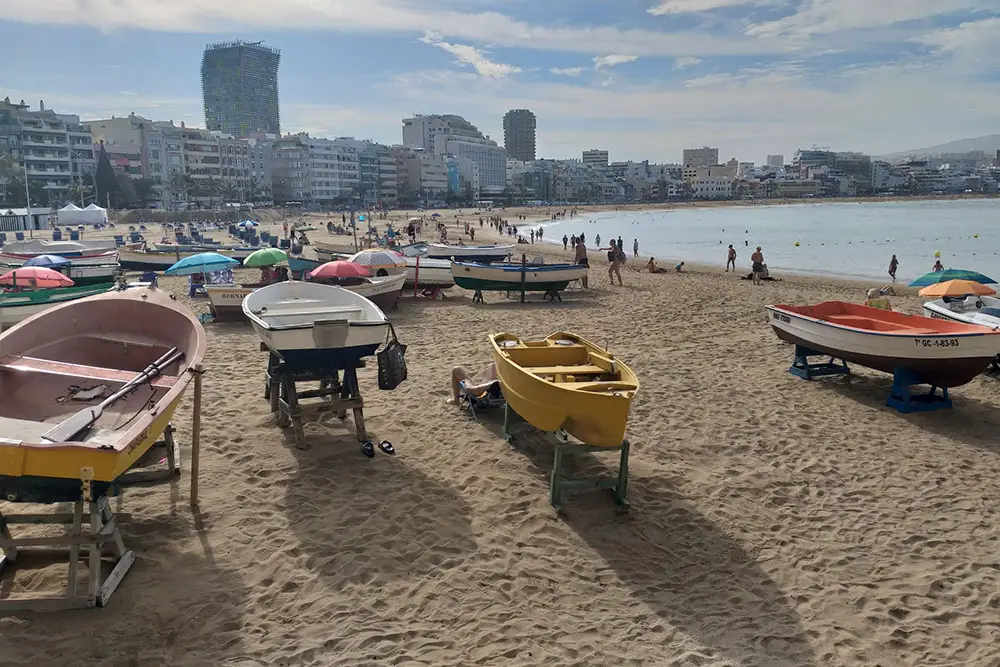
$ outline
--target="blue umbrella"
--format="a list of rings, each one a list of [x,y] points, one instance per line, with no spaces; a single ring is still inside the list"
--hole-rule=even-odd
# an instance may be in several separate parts
[[[70,263],[70,260],[60,256],[44,254],[32,257],[23,263],[24,266],[37,266],[53,268],[54,267],[60,267]]]
[[[910,283],[910,287],[924,287],[943,282],[954,280],[964,280],[984,284],[993,284],[997,282],[995,280],[975,271],[959,269],[948,269],[941,271],[928,273]]]
[[[212,252],[206,252],[184,258],[174,264],[165,271],[165,275],[189,275],[219,271],[240,264],[238,261],[220,254]]]
[[[258,223],[254,221],[248,219],[238,224],[240,225],[237,226],[247,227],[251,226],[255,227],[258,226]]]

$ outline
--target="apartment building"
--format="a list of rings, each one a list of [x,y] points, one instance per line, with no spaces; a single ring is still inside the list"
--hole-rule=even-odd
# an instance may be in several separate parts
[[[591,149],[582,152],[582,163],[587,166],[595,168],[604,168],[609,166],[609,152],[605,150]]]
[[[530,110],[524,109],[509,110],[503,119],[504,139],[504,147],[509,157],[520,161],[533,162],[536,157],[536,117]]]
[[[6,98],[0,105],[0,152],[9,152],[26,171],[29,182],[41,183],[46,201],[32,203],[54,206],[58,206],[68,201],[73,184],[91,178],[95,168],[95,157],[90,133],[75,115],[61,114],[45,109],[44,102],[40,102],[38,111],[33,111],[23,101],[17,105]]]
[[[419,149],[440,155],[450,155],[475,161],[478,165],[480,184],[480,191],[475,194],[501,194],[506,186],[506,150],[488,137],[482,134],[477,127],[462,117],[454,115],[417,115],[411,118],[403,119],[403,147]]]
[[[714,166],[719,164],[719,148],[705,146],[701,148],[685,149],[682,152],[682,165],[685,167],[707,167]]]
[[[402,146],[392,148],[396,159],[399,196],[401,202],[412,203],[444,198],[448,191],[448,169],[446,157],[428,151]]]

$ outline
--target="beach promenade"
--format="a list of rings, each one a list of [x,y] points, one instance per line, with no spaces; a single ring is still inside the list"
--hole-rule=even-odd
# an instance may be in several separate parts
[[[1000,493],[1000,379],[984,376],[952,392],[955,410],[905,416],[883,406],[892,377],[855,367],[852,378],[805,382],[787,373],[793,350],[772,335],[763,306],[862,299],[867,283],[791,277],[754,286],[718,265],[656,275],[637,270],[649,256],[628,260],[623,287],[609,285],[604,254],[591,250],[590,290],[565,292],[563,303],[517,302],[492,293],[482,305],[455,287],[440,301],[404,298],[391,320],[408,350],[409,380],[393,392],[378,392],[374,359],[359,374],[370,436],[393,441],[398,455],[363,458],[351,428],[335,419],[305,426],[311,449],[301,452],[274,424],[263,396],[266,357],[247,324],[208,324],[202,447],[201,511],[193,514],[187,502],[187,479],[151,489],[129,489],[117,504],[134,517],[123,533],[139,559],[107,609],[0,618],[0,664],[108,667],[407,666],[658,666],[743,667],[1000,665],[1000,533],[993,518]],[[641,380],[629,425],[632,511],[622,516],[605,493],[573,495],[559,518],[546,499],[552,451],[544,439],[526,437],[517,452],[500,439],[501,413],[471,416],[445,403],[451,366],[482,367],[490,360],[486,334],[501,331],[539,337],[558,330],[577,331],[626,359]],[[48,591],[58,586],[65,564],[19,572],[0,594]],[[207,304],[186,297],[186,280],[166,278],[161,285],[202,314]],[[612,466],[605,456],[573,459],[580,473]],[[187,454],[190,397],[175,424]],[[524,252],[568,259],[561,247],[535,243]],[[918,314],[918,296],[893,298],[895,309]],[[475,216],[476,242],[496,238]],[[454,240],[454,213],[444,212]],[[309,234],[327,241],[325,228]]]

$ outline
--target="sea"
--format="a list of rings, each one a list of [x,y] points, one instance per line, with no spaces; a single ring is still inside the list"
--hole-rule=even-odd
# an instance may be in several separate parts
[[[938,257],[945,267],[975,270],[1000,280],[1000,199],[822,203],[720,207],[677,206],[673,209],[606,212],[542,223],[545,242],[561,243],[562,236],[585,234],[592,265],[599,266],[594,260],[596,238],[599,234],[602,248],[613,238],[622,237],[627,257],[632,258],[633,240],[638,239],[641,262],[652,258],[668,268],[679,261],[725,267],[729,243],[737,250],[737,266],[749,272],[751,252],[760,245],[771,275],[786,273],[890,280],[887,271],[893,253],[898,259],[897,281],[905,282],[931,271]]]

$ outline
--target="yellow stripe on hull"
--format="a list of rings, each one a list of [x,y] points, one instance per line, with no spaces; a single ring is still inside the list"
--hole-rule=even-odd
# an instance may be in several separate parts
[[[27,476],[51,478],[80,479],[82,468],[93,468],[93,479],[97,482],[111,482],[125,472],[148,451],[164,432],[183,396],[182,391],[140,434],[126,450],[97,449],[93,447],[75,446],[28,446],[0,445],[0,475],[15,477]]]
[[[490,337],[493,348],[493,354],[505,399],[511,408],[528,423],[543,431],[564,430],[585,444],[597,447],[617,447],[623,442],[632,399],[639,384],[633,372],[625,365],[588,341],[574,334],[559,332],[541,341],[522,341],[508,334],[498,334]],[[573,347],[554,344],[556,340],[574,341]],[[504,341],[518,341],[517,347],[503,347]],[[607,363],[603,371],[596,363]],[[521,364],[514,358],[521,355]]]

